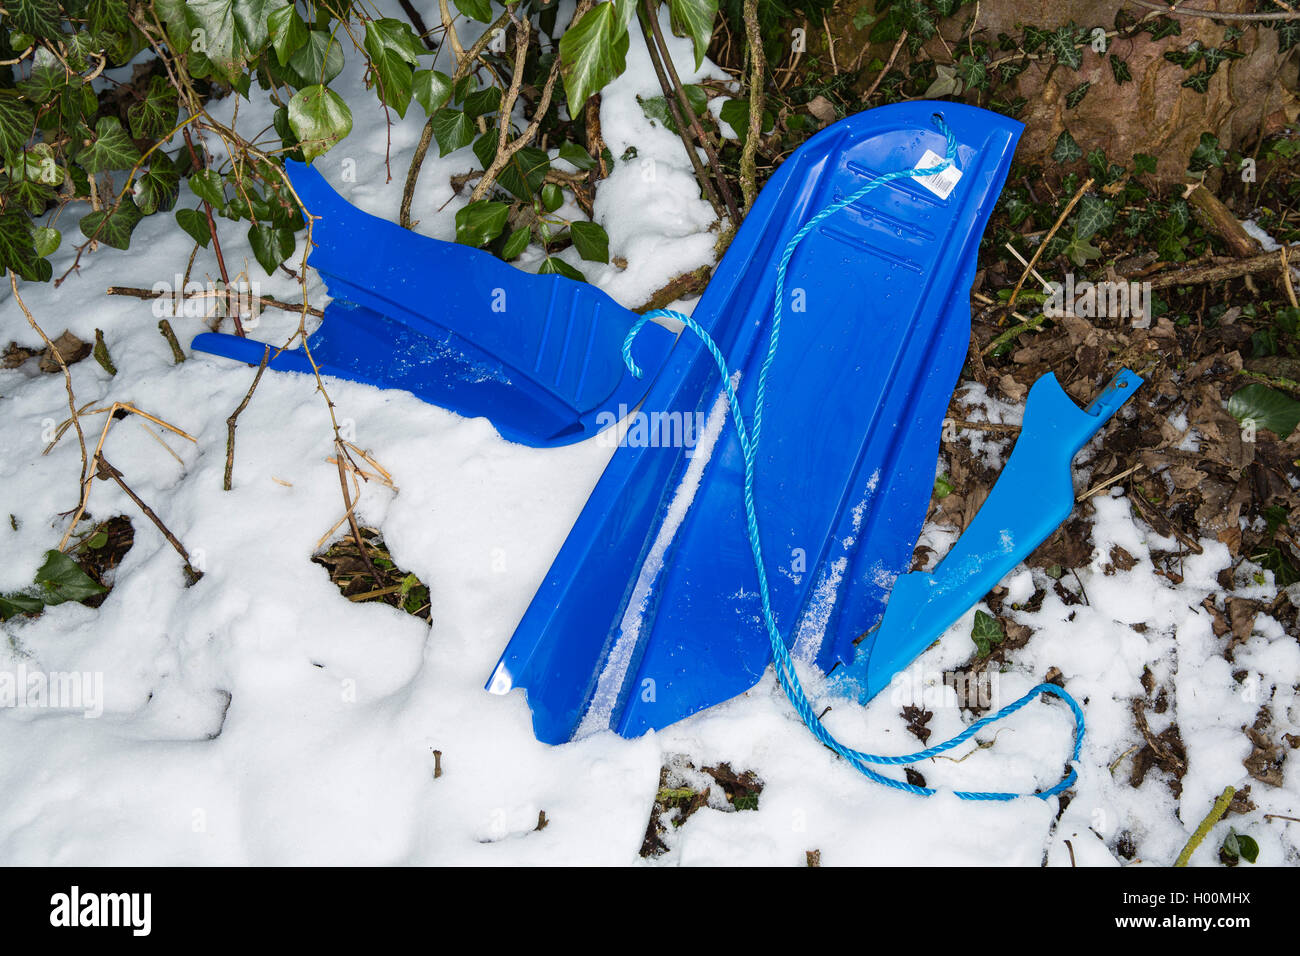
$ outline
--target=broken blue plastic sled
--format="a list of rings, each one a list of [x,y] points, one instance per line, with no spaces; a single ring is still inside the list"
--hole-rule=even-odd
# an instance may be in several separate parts
[[[596,287],[554,275],[530,275],[479,249],[428,238],[356,209],[339,196],[314,168],[289,160],[285,165],[298,196],[314,219],[309,264],[321,274],[333,299],[308,344],[322,374],[389,388],[405,389],[424,399],[470,417],[486,416],[506,438],[537,447],[564,445],[588,438],[621,407],[635,407],[652,383],[626,375],[619,348],[636,316]],[[192,348],[258,365],[264,354],[264,343],[233,335],[204,333],[193,339]],[[638,359],[652,372],[662,365],[676,337],[658,326],[638,344]],[[268,364],[276,370],[313,373],[307,354],[300,348],[280,352]]]
[[[778,261],[790,240],[816,213],[889,171],[936,166],[948,146],[933,117],[940,113],[955,139],[955,168],[926,180],[894,179],[816,226],[794,252],[785,277],[787,320],[771,376],[775,392],[765,411],[754,499],[771,564],[771,600],[787,646],[825,671],[854,659],[854,639],[877,624],[893,579],[908,567],[931,492],[942,420],[968,348],[970,288],[979,240],[1003,183],[1021,125],[1003,116],[959,104],[915,102],[878,108],[832,125],[799,148],[767,183],[692,314],[737,373],[741,406],[752,409],[759,368],[765,359]],[[604,727],[634,737],[740,694],[756,683],[771,660],[743,509],[743,454],[719,388],[714,359],[694,335],[681,338],[640,406],[642,416],[700,416],[708,422],[696,447],[619,447],[525,614],[487,685],[496,694],[525,687],[537,737],[553,744]]]
[[[953,547],[931,572],[909,572],[895,582],[880,626],[863,640],[853,664],[837,670],[832,679],[864,703],[889,685],[891,680],[1050,535],[1069,516],[1075,501],[1071,467],[1074,457],[1142,384],[1142,378],[1123,368],[1087,408],[1082,410],[1066,395],[1051,372],[1040,377],[1030,390],[1018,440],[987,499]]]
[[[893,582],[909,566],[932,487],[940,427],[969,343],[969,292],[979,240],[1003,184],[1021,125],[1012,119],[961,104],[914,102],[883,107],[845,119],[809,140],[781,165],[757,199],[693,312],[694,333],[678,337],[659,325],[647,326],[631,348],[645,378],[628,375],[620,346],[639,318],[593,287],[556,276],[529,276],[480,251],[419,236],[350,207],[311,167],[287,163],[295,188],[314,221],[311,258],[334,298],[308,344],[322,373],[399,389],[469,416],[486,416],[506,438],[541,447],[586,439],[630,407],[641,438],[619,446],[522,619],[487,684],[495,694],[525,688],[537,738],[554,744],[605,727],[633,737],[745,692],[758,681],[781,643],[769,644],[741,491],[747,464],[717,376],[716,357],[731,369],[741,405],[753,409],[760,368],[771,360],[772,399],[765,405],[762,448],[753,434],[756,511],[769,564],[770,606],[786,647],[824,671],[855,661],[854,641],[879,623]],[[960,616],[1018,545],[959,581],[968,561],[991,547],[986,535],[968,533],[969,542],[922,597],[899,600],[867,679],[877,687],[886,668],[903,666],[929,643],[935,620]],[[1083,414],[1062,396],[1033,401],[1013,461],[1035,467],[1032,437],[1044,432],[1053,456],[1082,444],[1118,406],[1118,390]],[[264,346],[232,335],[200,335],[193,347],[257,364]],[[784,270],[786,320],[778,354],[769,339],[779,263],[805,229]],[[1050,500],[1033,523],[1014,526],[1025,540],[1061,521],[1060,474]],[[1005,498],[1024,511],[1022,471],[1008,466]],[[310,373],[305,353],[281,352],[270,367]],[[884,174],[940,167],[922,178],[890,178]],[[715,357],[697,333],[717,344]]]

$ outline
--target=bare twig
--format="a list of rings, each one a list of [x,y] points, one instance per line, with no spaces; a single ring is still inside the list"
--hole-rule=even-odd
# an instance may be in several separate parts
[[[164,318],[159,321],[158,326],[159,330],[170,346],[173,356],[174,364],[180,364],[184,362],[186,357],[168,320]]]
[[[202,572],[197,570],[193,566],[188,552],[152,509],[125,483],[121,472],[109,463],[102,453],[96,452],[97,478],[114,480],[158,529],[183,559],[186,572],[191,584],[202,577]]]
[[[1198,826],[1172,866],[1177,868],[1186,867],[1193,853],[1203,841],[1213,827],[1225,814],[1236,792],[1234,786],[1227,786],[1216,800],[1208,813]]]
[[[251,385],[242,400],[226,421],[228,429],[227,444],[227,452],[223,484],[224,491],[231,491],[237,419],[248,404],[267,366],[271,353],[271,346],[265,346],[263,356]]]
[[[885,75],[889,72],[908,36],[908,31],[904,29],[897,40],[887,61],[884,66],[862,98],[864,103],[875,93]],[[859,60],[862,54],[860,52]],[[857,65],[855,61],[855,70]]]
[[[750,91],[749,114],[749,126],[742,152],[740,167],[740,179],[745,215],[749,212],[757,196],[756,169],[756,158],[757,148],[762,135],[762,117],[764,105],[766,61],[757,14],[757,0],[745,0],[743,13],[746,30],[748,56],[750,67],[749,87]]]
[[[169,292],[161,292],[145,288],[110,286],[105,294],[127,296],[148,300],[173,295]],[[269,306],[288,312],[303,312],[304,303],[291,303],[264,296],[258,296],[254,298],[260,306]],[[216,290],[211,291],[202,291],[184,296],[183,301],[207,298],[221,298],[228,294]],[[318,317],[323,316],[323,310],[308,306],[306,313]]]
[[[29,323],[42,339],[59,364],[64,376],[71,421],[77,433],[81,456],[81,470],[79,486],[79,499],[84,501],[85,491],[89,477],[89,461],[86,448],[86,444],[75,399],[70,372],[63,357],[31,314],[18,291],[16,274],[10,269],[9,276],[14,298]]]
[[[1187,8],[1170,3],[1160,3],[1153,0],[1130,0],[1137,6],[1163,14],[1206,18],[1215,20],[1252,21],[1271,21],[1295,19],[1300,18],[1300,12],[1284,11],[1261,13],[1234,13],[1198,8]]]
[[[1041,255],[1072,210],[1085,193],[1095,182],[1090,176],[1079,188],[1067,204],[1058,218],[1036,249],[1027,266],[1016,284],[1008,301],[1008,309],[1014,306],[1015,301],[1023,284]]]

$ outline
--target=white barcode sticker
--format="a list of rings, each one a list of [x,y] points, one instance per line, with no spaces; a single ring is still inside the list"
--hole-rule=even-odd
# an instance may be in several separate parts
[[[939,173],[922,177],[917,177],[915,181],[942,199],[946,199],[955,187],[962,175],[961,170],[953,163]],[[943,157],[927,149],[921,159],[914,168],[919,169],[930,168],[940,165],[945,161]]]

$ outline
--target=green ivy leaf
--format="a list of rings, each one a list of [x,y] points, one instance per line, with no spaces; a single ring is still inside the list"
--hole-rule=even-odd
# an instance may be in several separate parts
[[[418,65],[418,57],[423,51],[418,39],[409,25],[392,17],[367,22],[364,45],[380,83],[383,101],[403,117],[411,99],[413,88],[413,68]]]
[[[286,65],[290,58],[307,43],[310,31],[294,5],[290,3],[280,7],[270,13],[268,17],[268,32],[280,66]]]
[[[1091,81],[1084,81],[1069,91],[1066,96],[1065,101],[1066,109],[1072,109],[1076,108],[1086,95],[1091,85]]]
[[[1255,383],[1244,387],[1233,394],[1228,401],[1228,411],[1240,422],[1252,421],[1259,427],[1269,430],[1285,441],[1300,422],[1300,402],[1263,384]]]
[[[61,243],[61,235],[59,231],[51,227],[38,227],[32,230],[33,244],[37,255],[45,259],[56,252]]]
[[[189,0],[185,5],[185,14],[191,30],[191,50],[202,53],[220,78],[228,82],[234,82],[243,71],[244,61],[242,43],[237,33],[237,22],[235,12],[235,0]],[[195,29],[202,32],[194,35]]]
[[[265,49],[270,39],[270,14],[281,5],[282,0],[234,0],[234,15],[239,32],[246,44],[248,55],[255,57]]]
[[[174,127],[178,111],[178,97],[176,91],[164,77],[154,75],[151,79],[144,99],[131,105],[127,112],[132,136],[137,139],[159,140]]]
[[[538,270],[538,275],[551,274],[561,275],[574,280],[585,282],[586,278],[583,273],[571,266],[566,262],[558,257],[548,256],[542,263]]]
[[[1052,158],[1055,162],[1063,164],[1075,161],[1083,156],[1083,150],[1067,130],[1062,130],[1052,151]]]
[[[484,23],[491,23],[493,19],[491,12],[491,5],[490,0],[455,0],[455,5],[460,12],[474,20]]]
[[[1048,34],[1046,38],[1047,50],[1057,61],[1078,71],[1082,64],[1082,53],[1077,43],[1076,29],[1072,26],[1068,25],[1059,28],[1055,31]]]
[[[425,110],[427,114],[431,116],[449,101],[452,91],[452,83],[450,77],[436,70],[419,70],[413,74],[412,89],[414,98]]]
[[[223,178],[217,171],[209,168],[198,171],[190,178],[188,184],[195,195],[218,209],[224,207],[225,203]]]
[[[39,597],[20,593],[0,594],[0,620],[6,620],[19,614],[35,614],[43,610],[45,604]]]
[[[677,35],[690,37],[693,41],[695,56],[695,69],[700,68],[709,45],[718,8],[717,0],[669,0],[671,27]]]
[[[531,233],[529,227],[522,227],[513,231],[508,238],[501,252],[501,258],[506,261],[512,261],[524,252],[530,243]]]
[[[55,56],[46,48],[40,46],[32,57],[32,66],[29,76],[16,84],[22,95],[35,104],[43,105],[59,97],[68,85],[68,78],[66,72]]]
[[[131,197],[127,196],[111,209],[88,213],[80,221],[80,229],[87,238],[93,238],[117,249],[124,250],[129,248],[131,234],[143,215]]]
[[[125,0],[88,0],[85,7],[85,15],[92,33],[124,33],[129,31],[130,23]]]
[[[0,156],[7,156],[18,152],[26,143],[34,130],[35,116],[31,109],[22,100],[11,97],[0,96]]]
[[[1108,56],[1108,61],[1116,84],[1121,85],[1132,80],[1132,76],[1130,68],[1126,61],[1113,53]]]
[[[566,141],[559,149],[559,157],[581,171],[588,171],[596,166],[596,162],[585,149],[570,141]]]
[[[987,89],[989,85],[987,66],[983,61],[968,55],[963,55],[957,65],[957,74],[968,89],[975,90]]]
[[[118,117],[106,116],[98,119],[93,142],[78,152],[77,160],[86,172],[93,174],[112,170],[129,169],[140,160],[141,154],[122,127]]]
[[[1180,85],[1193,90],[1198,93],[1203,94],[1207,92],[1209,81],[1211,77],[1211,73],[1203,71],[1193,74],[1183,81]]]
[[[457,212],[455,218],[457,242],[475,247],[481,247],[501,234],[506,224],[510,207],[508,203],[484,200],[478,200],[467,205]]]
[[[352,118],[349,108],[338,94],[322,85],[304,87],[294,94],[289,104],[289,122],[292,130],[297,137],[306,162],[310,162],[327,151],[351,132]]]
[[[45,605],[55,605],[70,601],[79,601],[108,592],[106,588],[87,575],[71,557],[56,550],[46,551],[45,561],[35,574],[35,582],[40,589]]]
[[[264,223],[255,223],[248,229],[248,237],[256,258],[267,274],[272,275],[280,264],[293,254],[296,245],[293,230]]]
[[[541,191],[540,198],[544,209],[548,212],[555,212],[563,203],[563,193],[560,187],[554,183],[548,183],[543,186]]]
[[[947,474],[942,474],[936,478],[933,491],[933,495],[936,500],[941,500],[954,492],[954,486]]]
[[[588,98],[624,71],[629,43],[627,31],[619,28],[613,3],[601,3],[586,12],[578,22],[567,29],[560,39],[561,72],[571,115],[577,115]]]
[[[434,136],[439,145],[439,156],[444,156],[473,142],[476,131],[472,120],[461,111],[444,107],[432,116],[432,120]]]
[[[306,41],[291,57],[285,69],[298,88],[319,84],[326,85],[338,76],[344,66],[344,57],[339,41],[323,30],[311,30]]]
[[[1189,162],[1189,171],[1195,172],[1206,170],[1210,168],[1222,166],[1227,156],[1227,152],[1219,147],[1219,143],[1216,136],[1208,132],[1201,134],[1199,142],[1193,153]]]
[[[1111,225],[1114,219],[1114,210],[1110,203],[1098,196],[1087,194],[1081,199],[1074,217],[1074,235],[1079,239],[1087,239]]]
[[[571,224],[570,231],[574,246],[584,260],[608,263],[609,259],[608,245],[609,241],[606,231],[599,225],[593,222],[577,221]]]
[[[136,203],[143,215],[151,215],[160,210],[171,209],[179,195],[179,174],[171,160],[161,151],[156,152],[148,170],[137,182]]]
[[[42,38],[57,38],[60,34],[61,14],[56,0],[10,0],[5,6],[10,18],[13,28],[23,33]]]
[[[981,610],[976,610],[971,636],[972,640],[976,646],[980,657],[986,657],[991,653],[993,646],[1001,643],[1004,638],[1003,630],[995,618]]]
[[[38,282],[48,281],[52,274],[52,268],[47,260],[37,255],[27,216],[19,210],[0,212],[0,269],[10,269],[26,280]]]
[[[211,238],[211,233],[208,221],[205,214],[201,211],[190,208],[176,209],[175,217],[181,228],[201,245],[206,248]]]

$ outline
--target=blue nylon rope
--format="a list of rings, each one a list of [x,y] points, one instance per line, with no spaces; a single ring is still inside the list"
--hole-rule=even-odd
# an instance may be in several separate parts
[[[921,169],[903,169],[880,175],[850,195],[821,209],[788,242],[777,268],[774,304],[768,351],[759,374],[751,426],[747,428],[727,362],[709,333],[689,316],[668,309],[653,310],[640,317],[627,334],[621,351],[628,370],[638,378],[644,374],[631,355],[631,343],[647,322],[658,315],[678,320],[701,340],[715,361],[737,430],[744,461],[744,497],[748,536],[757,575],[764,619],[771,646],[774,668],[787,698],[813,735],[872,781],[891,788],[926,797],[938,792],[936,788],[918,786],[880,774],[873,766],[897,766],[919,762],[959,746],[983,728],[1014,713],[1042,694],[1058,696],[1070,707],[1076,722],[1071,762],[1078,761],[1085,730],[1084,713],[1067,691],[1045,682],[992,715],[980,719],[948,741],[915,753],[897,756],[869,754],[843,745],[820,722],[805,694],[780,631],[773,611],[754,498],[755,463],[761,437],[767,380],[778,351],[786,270],[799,243],[825,219],[862,198],[869,192],[893,180],[934,175],[950,167],[956,158],[956,136],[937,113],[936,124],[947,140],[946,157],[939,165]],[[1029,795],[1009,792],[954,791],[961,799],[1006,801]],[[1031,794],[1044,800],[1073,786],[1078,776],[1072,766],[1065,777],[1050,789]]]

